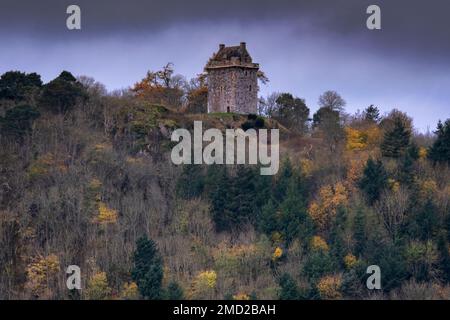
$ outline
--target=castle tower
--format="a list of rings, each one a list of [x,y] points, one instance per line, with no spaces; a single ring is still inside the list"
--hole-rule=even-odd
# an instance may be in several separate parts
[[[219,51],[210,59],[204,69],[208,74],[208,113],[215,112],[231,112],[245,114],[257,114],[257,96],[258,90],[257,73],[259,68],[259,64],[253,63],[252,59],[247,50],[245,42],[241,42],[239,46],[225,47],[224,43],[219,45]]]

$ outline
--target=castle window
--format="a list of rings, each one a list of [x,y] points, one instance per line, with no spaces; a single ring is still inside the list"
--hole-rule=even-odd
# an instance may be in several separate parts
[[[250,85],[249,87],[249,91],[252,91],[252,86]]]

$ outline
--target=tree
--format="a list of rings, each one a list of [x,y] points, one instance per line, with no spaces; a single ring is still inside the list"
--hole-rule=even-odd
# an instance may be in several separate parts
[[[403,121],[399,117],[396,117],[393,124],[393,128],[385,133],[384,140],[381,146],[382,155],[386,157],[398,158],[404,154],[406,150],[410,143],[411,133],[409,129],[405,125]]]
[[[19,101],[24,100],[30,95],[39,91],[42,86],[40,75],[33,73],[28,74],[17,71],[10,71],[3,74],[0,78],[0,99],[6,99]]]
[[[85,99],[87,97],[85,89],[82,84],[77,81],[73,75],[66,71],[63,71],[59,76],[45,85],[39,102],[39,106],[54,113],[64,114],[73,109],[78,101]]]
[[[355,243],[354,247],[354,251],[357,256],[362,256],[365,250],[366,242],[368,240],[366,228],[366,216],[362,208],[358,208],[356,212],[356,213],[353,224],[353,238]]]
[[[282,93],[277,97],[276,102],[276,109],[271,111],[271,116],[281,122],[282,124],[296,132],[303,133],[307,130],[307,123],[309,115],[309,108],[306,106],[305,101],[306,100],[295,97],[295,99],[292,94],[288,93]]]
[[[176,281],[172,281],[168,284],[167,289],[167,299],[170,300],[183,300],[184,298],[184,294],[183,290]]]
[[[339,111],[332,109],[328,107],[321,107],[313,116],[313,128],[319,129],[319,132],[323,135],[325,143],[327,144],[331,152],[335,151],[340,142],[344,141],[345,133],[341,124],[340,115]]]
[[[369,204],[373,205],[375,201],[379,199],[382,190],[386,187],[387,183],[387,174],[384,168],[383,163],[379,160],[375,162],[370,156],[363,171],[363,175],[359,182],[359,187],[363,192]]]
[[[279,300],[296,300],[300,299],[300,294],[299,289],[295,281],[292,277],[292,276],[287,273],[285,273],[280,277],[279,281],[280,291],[278,295]]]
[[[40,115],[39,111],[35,108],[31,106],[27,105],[20,105],[10,109],[6,111],[5,117],[0,117],[0,131],[2,135],[8,136],[21,137],[30,132],[31,132],[32,128],[33,121],[39,117]]]
[[[162,260],[156,245],[152,240],[142,236],[137,242],[137,247],[134,253],[134,266],[131,274],[139,289],[139,291],[144,298],[153,300],[161,298],[163,270]]]
[[[322,108],[327,108],[332,111],[342,112],[346,104],[346,101],[335,91],[325,91],[319,98],[319,106]]]
[[[379,110],[376,106],[372,105],[371,105],[365,109],[363,115],[365,120],[369,122],[376,123],[378,123],[380,120],[380,115]]]
[[[179,107],[183,104],[181,100],[184,94],[183,88],[186,84],[185,79],[180,75],[173,75],[174,71],[172,63],[167,63],[161,70],[155,71],[148,71],[146,77],[139,82],[135,84],[131,90],[138,97],[151,103],[164,105],[168,106]]]
[[[190,83],[187,85],[187,112],[192,113],[206,113],[207,111],[208,89],[206,81],[206,77],[205,74],[200,74],[195,78],[191,79]]]
[[[441,121],[438,122],[437,129],[434,133],[437,135],[437,139],[429,149],[428,154],[428,158],[435,163],[446,163],[450,165],[450,119],[447,119],[444,125]]]
[[[177,182],[177,194],[181,197],[185,199],[191,199],[199,196],[203,193],[204,187],[204,178],[201,166],[193,164],[188,164],[183,166],[182,172]]]

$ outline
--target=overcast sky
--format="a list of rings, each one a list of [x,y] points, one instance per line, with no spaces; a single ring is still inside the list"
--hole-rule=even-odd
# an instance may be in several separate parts
[[[245,40],[254,61],[259,63],[271,81],[261,88],[261,96],[273,91],[290,92],[305,99],[312,112],[317,109],[318,95],[327,90],[336,90],[346,99],[348,113],[375,103],[384,113],[395,107],[413,116],[415,127],[422,131],[434,130],[438,119],[450,118],[450,0],[313,0],[121,0],[117,1],[109,0],[0,0],[0,74],[10,70],[33,71],[42,75],[44,81],[49,81],[65,69],[76,75],[88,75],[103,83],[111,90],[130,86],[144,76],[147,70],[155,70],[169,62],[174,62],[176,72],[190,78],[203,71],[204,64],[221,43],[236,45]],[[71,4],[79,4],[82,12],[82,31],[69,31],[66,27],[66,7]],[[372,4],[380,5],[382,12],[382,30],[369,31],[366,27],[366,8]]]

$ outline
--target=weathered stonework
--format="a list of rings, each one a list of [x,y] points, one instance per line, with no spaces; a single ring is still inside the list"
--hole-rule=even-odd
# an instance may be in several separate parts
[[[240,46],[226,47],[221,44],[218,51],[209,61],[205,68],[208,74],[208,112],[231,112],[245,114],[257,114],[257,98],[258,90],[257,73],[259,68],[258,64],[252,62],[252,58],[247,51],[245,43],[241,42]]]

